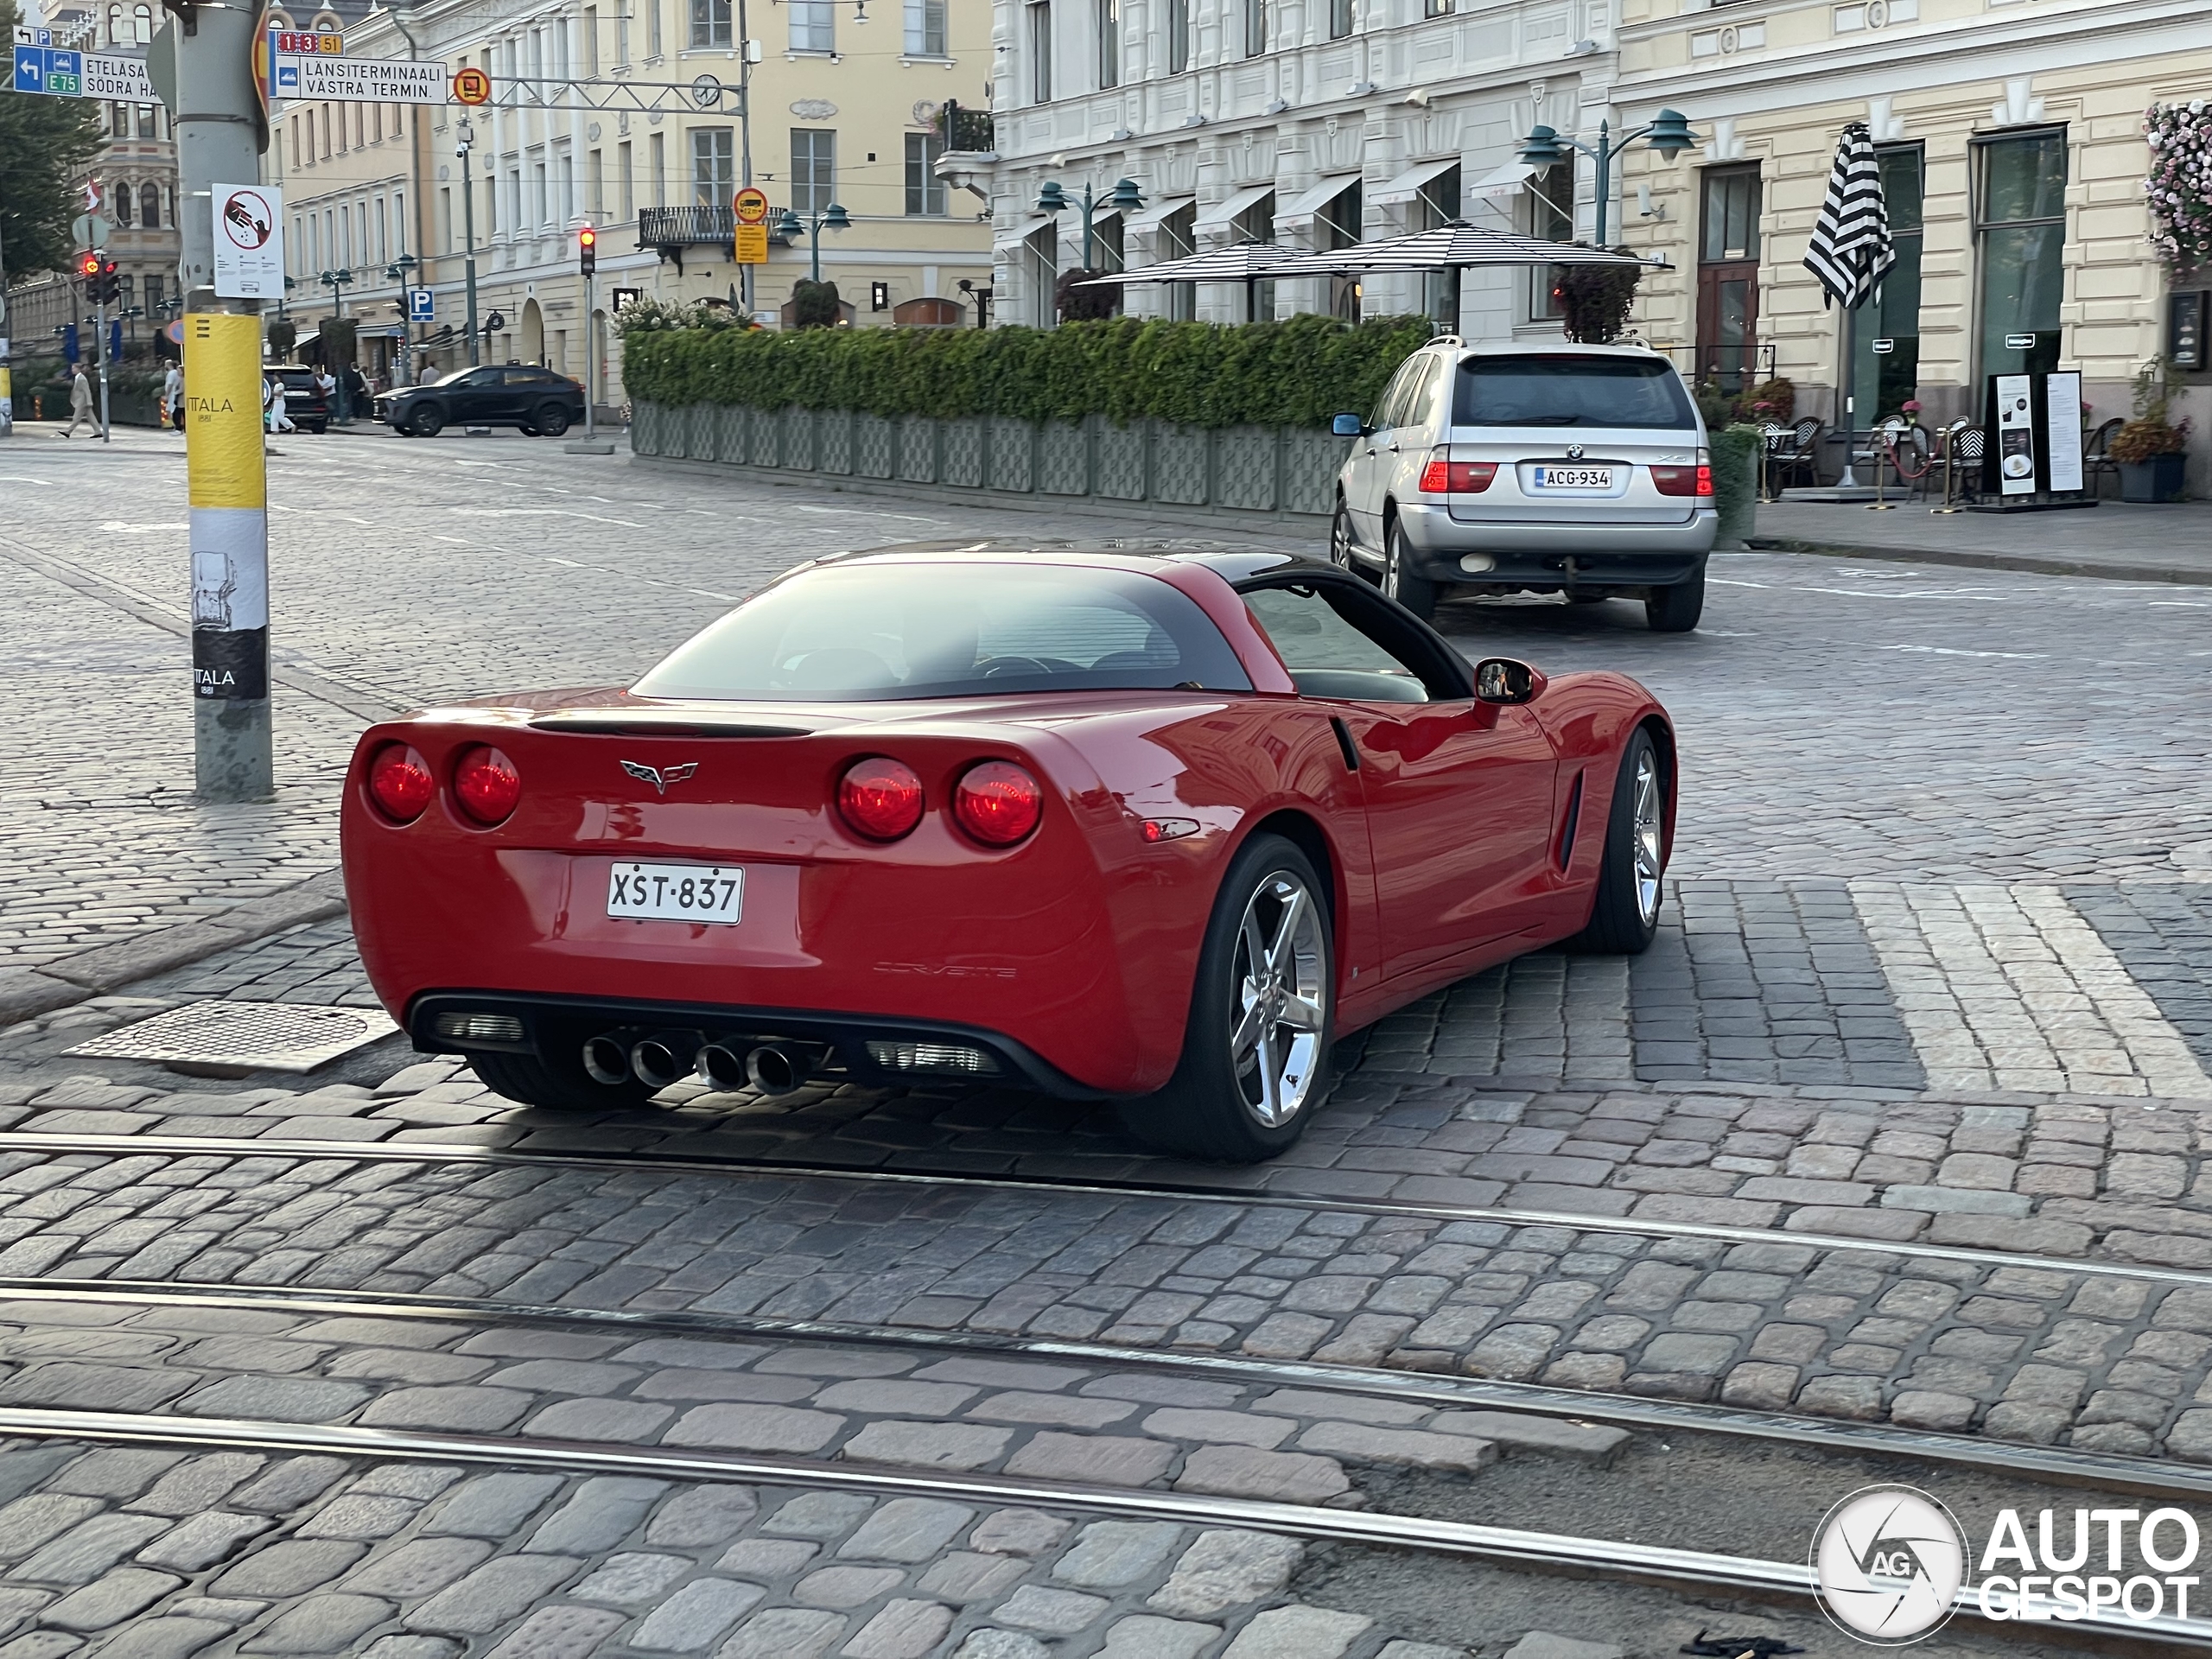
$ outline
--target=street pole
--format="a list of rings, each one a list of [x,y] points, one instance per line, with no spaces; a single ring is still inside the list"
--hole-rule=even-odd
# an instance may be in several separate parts
[[[595,334],[595,275],[587,275],[584,279],[585,298],[586,405],[586,442],[595,442],[595,408],[600,370]]]
[[[747,0],[739,0],[737,15],[741,83],[740,89],[741,186],[749,187],[753,183],[750,120],[750,80],[751,58]],[[740,265],[742,302],[749,325],[755,308],[755,276],[753,265],[747,264]]]
[[[110,377],[108,356],[108,333],[104,285],[100,297],[96,302],[96,347],[99,386],[101,439],[103,442],[111,442],[110,432]]]
[[[1609,213],[1611,149],[1609,143],[1609,123],[1601,118],[1597,146],[1594,154],[1596,165],[1594,246],[1605,247]]]
[[[274,795],[270,691],[266,469],[260,404],[262,334],[257,301],[219,298],[214,290],[215,188],[258,180],[264,117],[251,57],[260,12],[220,0],[184,0],[175,30],[175,122],[185,332],[196,785],[200,799],[221,802],[265,801]]]
[[[477,366],[480,361],[478,321],[477,271],[474,240],[472,154],[473,126],[464,116],[460,122],[460,135],[457,150],[463,167],[464,184],[464,223],[467,302],[466,308],[470,366]]]

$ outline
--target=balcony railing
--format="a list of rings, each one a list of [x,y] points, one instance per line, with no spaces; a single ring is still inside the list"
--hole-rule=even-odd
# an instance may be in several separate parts
[[[941,109],[939,128],[948,151],[968,153],[989,153],[995,151],[993,116],[988,110],[964,109],[955,101],[948,100]]]
[[[728,206],[691,206],[641,209],[639,214],[639,248],[676,248],[705,245],[730,245],[734,234],[733,209]]]

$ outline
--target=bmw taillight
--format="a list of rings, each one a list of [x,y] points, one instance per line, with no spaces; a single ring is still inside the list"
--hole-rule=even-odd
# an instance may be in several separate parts
[[[872,840],[888,842],[905,836],[920,822],[925,803],[922,782],[913,770],[902,762],[886,757],[871,757],[857,761],[847,769],[838,786],[837,804],[842,817],[857,834]]]
[[[1710,465],[1700,464],[1696,466],[1675,465],[1654,465],[1649,468],[1655,487],[1660,494],[1675,497],[1712,497],[1713,493],[1713,474]]]
[[[372,760],[368,773],[368,789],[373,801],[389,817],[401,823],[410,823],[422,815],[435,794],[435,781],[428,762],[410,745],[391,742],[379,750]]]
[[[1486,491],[1496,475],[1497,462],[1453,461],[1446,450],[1433,450],[1422,472],[1418,486],[1422,493],[1473,493]]]
[[[987,761],[971,767],[961,779],[954,794],[954,815],[963,829],[976,840],[992,847],[1011,846],[1030,835],[1042,817],[1043,792],[1036,779],[1022,767],[1005,761]]]
[[[467,750],[455,766],[453,783],[454,795],[467,817],[485,826],[498,824],[511,815],[518,801],[521,786],[518,772],[511,760],[497,748],[480,746]]]

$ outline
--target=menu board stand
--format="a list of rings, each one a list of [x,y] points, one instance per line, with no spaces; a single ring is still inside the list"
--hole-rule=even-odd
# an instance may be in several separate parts
[[[1989,439],[1985,450],[1981,486],[1984,500],[1968,509],[1979,512],[2009,512],[2098,506],[2099,499],[2086,492],[2082,429],[2082,377],[2077,371],[1991,375],[1986,380],[1984,426]]]

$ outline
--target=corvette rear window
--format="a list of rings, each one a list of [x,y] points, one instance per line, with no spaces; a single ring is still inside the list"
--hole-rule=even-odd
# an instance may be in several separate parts
[[[1453,423],[1461,426],[1506,426],[1690,429],[1694,416],[1678,373],[1666,361],[1645,358],[1531,353],[1471,357],[1462,360],[1457,379]]]
[[[845,702],[1086,690],[1192,689],[1247,691],[1250,682],[1226,640],[1195,602],[1162,581],[1128,572],[1054,566],[859,563],[805,570],[758,595],[699,634],[650,671],[634,688],[639,695],[659,697]]]

